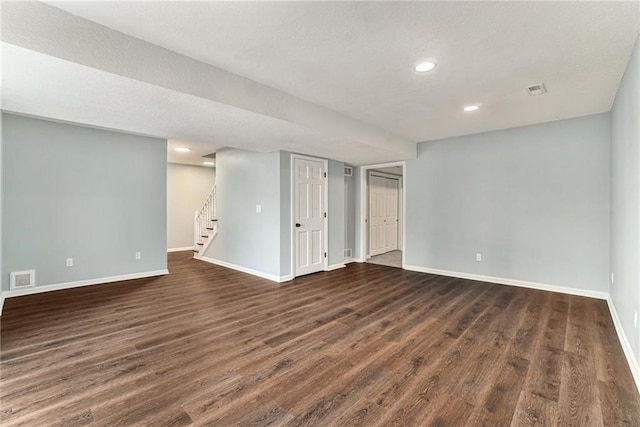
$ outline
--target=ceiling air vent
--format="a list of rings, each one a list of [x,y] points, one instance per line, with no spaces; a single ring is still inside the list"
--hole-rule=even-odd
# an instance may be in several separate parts
[[[543,94],[547,92],[547,91],[544,84],[542,82],[538,84],[527,87],[527,91],[529,95],[534,96]]]
[[[17,289],[30,288],[35,286],[35,270],[26,271],[10,272],[10,289],[12,290]]]
[[[348,166],[345,166],[344,171],[344,175],[349,177],[353,175],[353,168]]]

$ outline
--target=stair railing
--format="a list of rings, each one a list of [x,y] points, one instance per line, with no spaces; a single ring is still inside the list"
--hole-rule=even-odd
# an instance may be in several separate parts
[[[204,251],[213,238],[217,231],[216,192],[216,187],[215,184],[207,197],[201,209],[195,212],[194,227],[194,256],[201,257]]]

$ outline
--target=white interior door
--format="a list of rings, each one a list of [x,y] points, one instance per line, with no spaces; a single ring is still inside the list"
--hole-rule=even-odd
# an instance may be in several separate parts
[[[386,245],[386,235],[385,224],[386,210],[385,206],[386,202],[386,178],[374,175],[370,175],[369,182],[369,254],[373,256],[384,253]]]
[[[385,232],[385,242],[384,253],[398,249],[398,230],[399,208],[399,199],[400,181],[397,179],[389,178],[385,178],[385,218],[384,222]]]
[[[324,270],[325,249],[324,245],[325,237],[325,199],[324,195],[325,189],[325,163],[321,161],[316,161],[294,158],[294,257],[294,276],[299,276]]]

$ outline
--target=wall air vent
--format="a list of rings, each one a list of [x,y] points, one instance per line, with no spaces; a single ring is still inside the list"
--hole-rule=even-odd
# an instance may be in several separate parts
[[[349,177],[353,175],[353,168],[348,166],[345,166],[344,169],[344,175]]]
[[[344,251],[344,255],[345,259],[349,259],[352,258],[352,249],[345,249]]]
[[[30,270],[26,271],[10,272],[10,290],[14,290],[26,288],[30,288],[35,286],[35,270]]]
[[[540,83],[527,87],[527,93],[532,96],[540,95],[546,93],[547,91],[545,85],[542,83]]]

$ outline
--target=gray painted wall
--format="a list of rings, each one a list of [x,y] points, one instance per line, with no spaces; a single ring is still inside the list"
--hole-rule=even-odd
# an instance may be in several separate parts
[[[406,263],[416,266],[520,280],[604,292],[608,292],[609,246],[609,182],[610,122],[608,113],[418,144],[418,159],[407,161],[406,171],[407,201],[407,219]],[[483,253],[483,262],[475,262],[476,252]]]
[[[361,200],[362,186],[361,167],[358,167],[353,170],[355,189],[354,194],[355,192],[355,239],[354,258],[361,261],[365,259],[361,246],[362,237],[362,210],[363,208]]]
[[[353,170],[353,175],[350,177],[346,176],[344,177],[345,193],[345,200],[344,204],[345,208],[345,232],[344,236],[345,242],[345,249],[352,249],[352,257],[355,257],[356,236],[356,219],[355,215],[356,197],[355,178],[356,168],[352,166]]]
[[[280,164],[280,153],[259,153],[236,149],[227,148],[216,151],[216,181],[218,224],[218,234],[204,256],[276,276],[280,276],[281,239]],[[256,213],[256,205],[262,205],[262,213]]]
[[[280,269],[282,277],[292,274],[291,258],[293,249],[291,244],[292,230],[291,184],[291,178],[292,174],[291,167],[291,152],[281,151],[280,154],[280,199],[281,203],[280,208],[281,215],[280,230],[280,239],[281,243],[280,250],[281,258]]]
[[[328,165],[328,196],[329,200],[328,219],[328,266],[344,263],[345,235],[345,219],[344,174],[344,163],[333,160],[329,160]]]
[[[2,231],[2,290],[9,290],[9,271],[36,269],[36,284],[40,286],[166,269],[166,141],[162,140],[12,115],[3,113],[2,133],[3,145],[2,190],[3,200]],[[74,267],[65,267],[67,257],[74,258]],[[135,251],[142,252],[142,260],[135,260]]]
[[[192,247],[194,239],[194,212],[200,210],[206,198],[209,194],[215,182],[215,168],[169,163],[167,167],[167,242],[168,248]]]
[[[615,276],[615,281],[610,287],[611,296],[625,333],[635,354],[636,360],[640,360],[640,342],[638,330],[634,329],[634,311],[640,310],[640,135],[640,41],[636,41],[633,53],[617,94],[611,113],[612,154],[611,159],[611,270]]]

